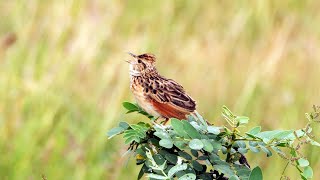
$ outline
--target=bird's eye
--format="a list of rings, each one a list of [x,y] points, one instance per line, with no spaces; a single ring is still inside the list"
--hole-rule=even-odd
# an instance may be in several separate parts
[[[138,62],[139,63],[143,62],[139,59]]]

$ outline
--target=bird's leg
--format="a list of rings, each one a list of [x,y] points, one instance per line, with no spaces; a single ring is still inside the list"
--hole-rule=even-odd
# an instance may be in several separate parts
[[[161,124],[162,122],[161,118],[162,119],[159,115],[159,117],[154,118],[153,122],[155,122],[157,124]]]
[[[163,117],[158,117],[154,119],[154,122],[158,124],[166,125],[166,124],[169,120],[169,118]]]
[[[168,127],[165,125],[169,119],[170,118],[165,118],[165,120],[163,121],[158,122],[154,121],[152,121],[152,124],[155,126],[164,130]]]
[[[152,121],[153,122],[159,123],[156,121],[161,117],[154,117],[151,119]]]
[[[169,120],[169,118],[159,117],[153,121],[151,122],[155,125],[158,126],[163,129],[166,129],[166,124]]]
[[[169,118],[165,118],[165,122],[164,120],[163,122],[164,127],[169,120]]]

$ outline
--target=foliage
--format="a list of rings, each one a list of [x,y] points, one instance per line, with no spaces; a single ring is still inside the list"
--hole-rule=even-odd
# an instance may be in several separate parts
[[[249,117],[237,116],[224,105],[222,115],[229,125],[220,127],[208,124],[206,120],[197,113],[186,120],[171,119],[171,125],[166,125],[157,124],[154,120],[151,124],[140,122],[136,124],[129,124],[125,122],[120,122],[118,127],[111,129],[108,133],[109,139],[116,135],[122,134],[126,144],[129,144],[129,151],[133,151],[136,156],[136,165],[142,165],[138,178],[139,180],[145,173],[151,179],[171,179],[178,178],[179,180],[200,179],[230,179],[234,180],[239,179],[256,180],[263,179],[261,169],[257,166],[251,170],[250,166],[245,156],[250,150],[252,153],[264,152],[268,158],[275,153],[292,165],[296,167],[300,174],[302,179],[310,179],[313,175],[313,171],[309,164],[309,161],[304,157],[300,151],[302,145],[309,144],[316,146],[320,146],[314,139],[311,133],[312,132],[311,123],[319,121],[319,107],[314,107],[314,112],[306,114],[308,121],[306,127],[296,130],[282,130],[262,131],[260,126],[255,127],[245,133],[241,133],[239,129],[249,123]],[[136,105],[125,101],[122,105],[130,112],[138,112],[153,120],[153,118]]]

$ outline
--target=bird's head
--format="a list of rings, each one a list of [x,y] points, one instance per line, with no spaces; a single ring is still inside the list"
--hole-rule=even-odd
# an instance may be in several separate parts
[[[128,54],[134,58],[128,61],[127,61],[130,65],[130,75],[135,76],[140,76],[149,72],[155,70],[155,64],[156,58],[153,54],[147,53],[139,55],[135,55],[131,53]]]

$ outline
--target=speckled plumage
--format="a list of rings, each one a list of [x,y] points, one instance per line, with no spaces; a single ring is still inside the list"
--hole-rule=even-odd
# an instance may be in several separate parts
[[[133,94],[136,100],[140,107],[150,114],[156,117],[162,117],[166,119],[172,118],[183,119],[187,119],[185,117],[196,110],[196,104],[194,100],[186,93],[182,86],[173,80],[172,79],[168,79],[160,75],[155,67],[155,63],[156,59],[154,55],[146,53],[147,54],[136,55],[129,53],[134,58],[128,62],[130,65],[130,87]]]

